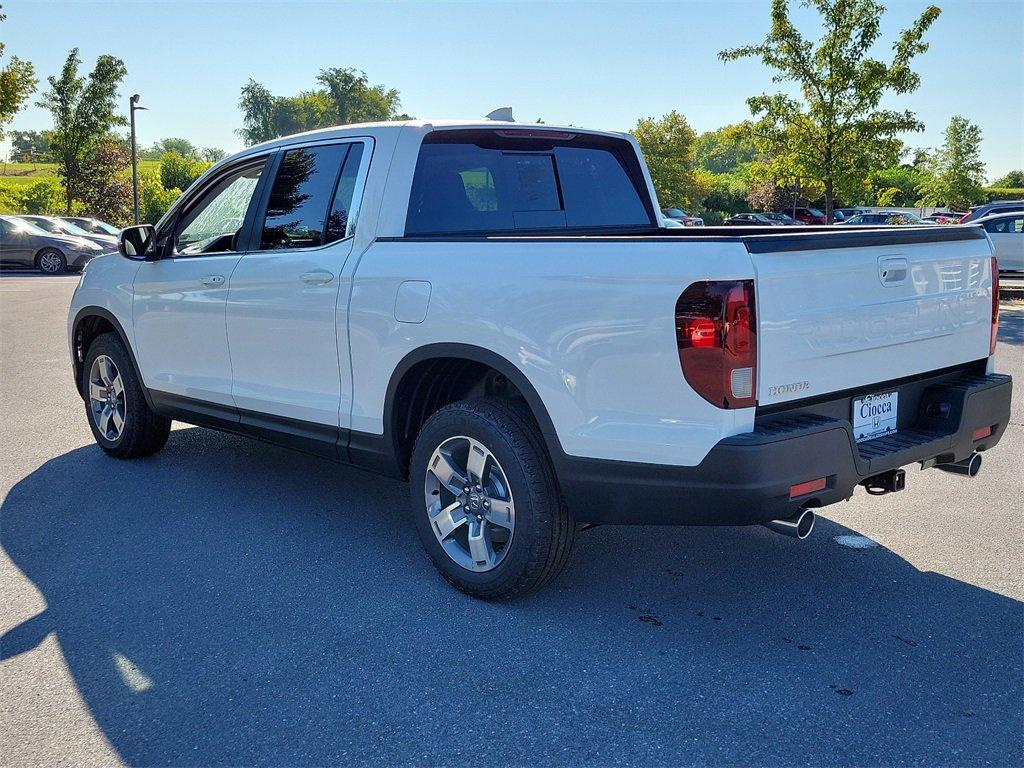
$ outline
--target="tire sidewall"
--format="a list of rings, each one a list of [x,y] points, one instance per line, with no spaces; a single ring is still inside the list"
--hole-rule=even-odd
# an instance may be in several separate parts
[[[479,415],[456,404],[441,411],[426,424],[418,437],[410,463],[410,490],[415,526],[424,548],[436,566],[449,581],[482,589],[500,589],[502,585],[515,580],[527,567],[538,544],[538,505],[544,503],[543,491],[528,480],[523,458],[511,447],[508,437]],[[427,464],[435,449],[447,439],[460,435],[472,438],[482,443],[494,456],[500,465],[509,484],[515,506],[515,524],[510,549],[497,567],[484,573],[466,570],[449,557],[434,534],[427,514],[424,496],[424,483]]]
[[[67,269],[67,260],[63,253],[56,249],[52,248],[47,248],[40,252],[35,259],[37,269],[47,275],[56,275],[64,273]],[[43,269],[42,264],[43,257],[49,254],[53,254],[59,256],[61,265],[56,271],[50,271]]]

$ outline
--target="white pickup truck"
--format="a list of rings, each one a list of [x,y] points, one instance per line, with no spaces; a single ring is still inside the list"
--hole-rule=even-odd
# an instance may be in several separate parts
[[[157,226],[130,227],[120,235],[120,254],[92,260],[74,296],[68,326],[75,381],[96,440],[105,452],[120,459],[153,454],[165,444],[172,419],[248,435],[410,481],[413,521],[433,562],[453,585],[480,598],[511,597],[535,589],[560,572],[579,526],[594,524],[766,525],[803,539],[811,530],[814,509],[849,498],[860,484],[871,494],[902,490],[910,463],[973,475],[1008,425],[1011,379],[992,372],[998,308],[990,244],[981,228],[965,226],[843,230],[824,228],[662,228],[658,201],[635,139],[623,134],[486,120],[357,125],[287,137],[222,160],[192,185]]]

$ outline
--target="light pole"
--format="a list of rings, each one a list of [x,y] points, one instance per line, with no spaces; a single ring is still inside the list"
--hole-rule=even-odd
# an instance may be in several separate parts
[[[136,135],[135,122],[135,112],[138,110],[145,110],[148,108],[136,106],[141,96],[139,94],[135,94],[130,97],[130,129],[132,176],[133,200],[134,224],[139,224],[140,217],[139,208],[137,157]]]

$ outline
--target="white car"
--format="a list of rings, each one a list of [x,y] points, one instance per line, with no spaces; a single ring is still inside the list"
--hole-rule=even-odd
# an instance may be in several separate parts
[[[811,532],[815,509],[849,498],[860,484],[874,494],[903,490],[905,466],[915,463],[972,475],[1007,427],[1012,381],[992,370],[997,313],[990,245],[981,228],[788,230],[770,234],[662,226],[654,188],[635,139],[623,134],[487,120],[354,125],[288,137],[250,148],[215,165],[192,185],[159,223],[123,230],[118,254],[91,262],[71,302],[68,329],[75,379],[95,441],[111,457],[130,458],[152,455],[166,443],[172,419],[248,435],[409,481],[411,519],[435,565],[454,586],[481,598],[508,598],[539,588],[560,572],[580,524],[765,525],[801,539]]]
[[[1014,213],[1004,213],[992,215],[972,222],[983,227],[992,243],[993,251],[998,263],[999,272],[1024,272],[1024,212],[1019,211]]]

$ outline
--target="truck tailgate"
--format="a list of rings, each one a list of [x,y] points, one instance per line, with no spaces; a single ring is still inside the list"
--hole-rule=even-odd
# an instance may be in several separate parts
[[[991,250],[980,229],[961,227],[894,230],[844,231],[750,238],[745,241],[755,267],[758,323],[758,403],[766,405],[817,396],[911,376],[986,357],[989,352],[992,304]]]

